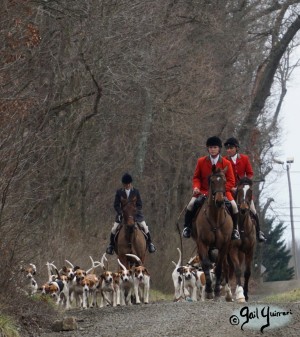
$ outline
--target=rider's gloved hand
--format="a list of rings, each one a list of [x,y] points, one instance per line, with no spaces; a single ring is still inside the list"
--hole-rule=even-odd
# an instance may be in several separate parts
[[[197,196],[201,194],[200,189],[197,187],[193,189],[193,196]]]

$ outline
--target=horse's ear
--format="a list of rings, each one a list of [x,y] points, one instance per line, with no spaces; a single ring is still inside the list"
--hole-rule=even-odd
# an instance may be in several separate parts
[[[228,166],[226,166],[223,171],[225,175],[226,171],[227,173],[228,167]]]
[[[216,171],[216,165],[214,163],[212,166],[212,172],[215,173]]]

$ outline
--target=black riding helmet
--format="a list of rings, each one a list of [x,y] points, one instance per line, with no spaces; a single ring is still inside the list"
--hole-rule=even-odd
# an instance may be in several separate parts
[[[219,137],[213,136],[214,137],[209,137],[206,142],[206,145],[207,147],[212,146],[217,146],[221,148],[222,148],[222,142],[220,138]]]
[[[234,146],[238,148],[239,148],[239,143],[237,139],[233,137],[229,138],[228,138],[224,144],[225,147],[230,146]]]
[[[122,181],[123,184],[128,184],[132,183],[133,180],[131,175],[127,173],[125,173],[122,177],[121,181]]]

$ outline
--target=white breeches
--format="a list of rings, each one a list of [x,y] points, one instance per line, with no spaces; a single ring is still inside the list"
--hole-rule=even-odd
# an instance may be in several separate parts
[[[253,200],[251,200],[250,209],[255,216],[257,212],[256,211],[256,210]]]
[[[195,201],[197,198],[196,197],[192,197],[187,207],[187,210],[192,211],[194,206]]]
[[[238,208],[236,203],[235,200],[231,200],[230,202],[232,206],[232,208],[233,214],[237,214],[238,212]]]
[[[147,233],[148,235],[149,230],[148,226],[147,226],[145,221],[141,221],[143,222],[138,222],[138,223],[143,229],[146,235]],[[111,230],[111,233],[115,235],[118,227],[119,225],[120,224],[116,222],[115,221]]]

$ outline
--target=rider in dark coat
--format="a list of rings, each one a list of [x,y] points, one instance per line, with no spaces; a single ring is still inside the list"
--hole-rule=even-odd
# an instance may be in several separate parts
[[[125,173],[122,178],[123,188],[117,190],[115,196],[114,204],[114,208],[117,214],[114,224],[111,231],[110,243],[106,250],[106,253],[112,255],[114,252],[115,237],[117,229],[122,220],[123,209],[122,209],[121,198],[126,199],[129,201],[135,202],[136,207],[137,211],[135,215],[135,220],[142,228],[145,233],[149,252],[153,253],[157,250],[152,242],[148,226],[146,224],[142,211],[142,201],[140,195],[139,190],[132,186],[132,179],[131,174]]]

